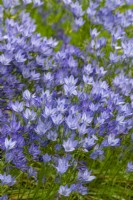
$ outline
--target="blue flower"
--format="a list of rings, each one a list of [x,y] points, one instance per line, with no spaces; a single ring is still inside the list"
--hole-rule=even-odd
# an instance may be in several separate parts
[[[83,186],[82,183],[78,183],[80,184],[77,184],[76,189],[76,191],[82,195],[84,195],[88,194],[88,188]]]
[[[103,153],[104,155],[104,152],[101,147],[98,146],[100,145],[96,145],[93,152],[90,154],[90,158],[93,158],[91,159],[96,160],[98,158],[103,159],[104,158]]]
[[[52,120],[55,125],[60,125],[64,120],[63,115],[59,113],[60,114],[55,114],[51,116]]]
[[[23,52],[24,51],[20,50],[16,53],[15,58],[18,63],[22,63],[26,61],[26,59],[24,55],[23,56]]]
[[[66,120],[66,123],[70,129],[75,130],[78,128],[78,124],[80,124],[78,122],[79,118],[75,116],[76,117],[72,117],[72,115],[70,115],[66,118],[65,122]]]
[[[1,55],[0,56],[0,62],[4,65],[9,65],[12,60],[12,55],[6,53]]]
[[[60,186],[59,191],[58,189],[59,194],[63,195],[64,196],[68,197],[72,191],[72,189],[67,187],[69,186],[67,185],[63,186]]]
[[[35,177],[33,178],[37,179],[37,172],[34,168],[33,170],[33,167],[30,166],[28,169],[28,176],[31,177]]]
[[[16,112],[22,112],[23,110],[24,105],[23,102],[19,102],[17,101],[13,103],[10,103],[11,108]]]
[[[63,0],[64,3],[68,5],[71,4],[72,1],[70,0]]]
[[[82,17],[75,19],[75,21],[74,21],[76,26],[79,27],[83,26],[83,25],[85,22]]]
[[[48,162],[51,160],[51,156],[50,156],[46,153],[47,154],[43,155],[43,162],[47,163]]]
[[[56,168],[58,173],[63,174],[65,173],[70,165],[68,164],[68,160],[67,159],[63,157],[64,158],[59,158],[58,161],[58,166]]]
[[[6,138],[5,141],[5,145],[6,151],[10,150],[14,148],[16,144],[16,141],[12,141],[12,139],[10,139]]]
[[[55,108],[51,108],[53,107],[49,105],[50,106],[45,106],[44,113],[43,111],[43,116],[46,118],[55,114],[56,110]]]
[[[30,100],[32,96],[30,92],[28,91],[30,90],[25,90],[23,93],[23,98],[26,100]]]
[[[8,200],[8,196],[7,195],[3,195],[5,196],[0,197],[0,200]]]
[[[32,121],[36,119],[36,113],[34,111],[27,108],[23,114],[25,116],[23,117],[30,121]]]
[[[58,135],[56,131],[54,131],[50,130],[47,135],[46,137],[50,140],[55,141],[57,140]]]
[[[72,140],[70,137],[67,141],[63,141],[63,146],[65,150],[65,152],[70,152],[74,151],[78,143],[78,141],[76,140]]]
[[[127,167],[127,172],[133,172],[133,166],[132,161],[130,162],[128,162]]]
[[[92,38],[93,39],[99,35],[101,33],[99,32],[98,32],[96,28],[95,28],[91,30],[90,28],[90,34]]]
[[[16,181],[15,180],[15,179],[10,176],[12,175],[6,175],[6,173],[3,174],[5,175],[0,174],[0,180],[2,185],[6,185],[5,184],[9,186],[10,186],[14,185]]]
[[[41,119],[39,119],[38,122],[37,127],[36,125],[35,132],[39,135],[44,135],[49,129],[50,131],[50,129],[52,126],[52,121],[45,119],[47,120],[41,121]]]
[[[81,181],[86,182],[90,182],[96,178],[95,176],[91,176],[91,171],[89,171],[86,169],[87,170],[83,171],[82,170],[78,172],[78,179]]]
[[[40,153],[40,151],[38,147],[38,146],[33,143],[30,147],[29,149],[29,153],[36,159]]]
[[[26,5],[32,3],[32,0],[23,0],[23,3]]]
[[[94,141],[98,140],[93,137],[92,138],[88,137],[85,137],[87,138],[83,139],[82,144],[83,142],[83,148],[88,151],[89,150],[94,146],[96,142]]]
[[[114,134],[110,134],[108,137],[108,145],[111,146],[119,146],[120,144],[120,139],[119,138],[115,138],[115,135]]]

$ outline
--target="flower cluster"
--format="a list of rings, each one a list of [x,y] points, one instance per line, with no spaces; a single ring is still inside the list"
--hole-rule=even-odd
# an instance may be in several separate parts
[[[36,32],[36,23],[24,9],[27,4],[31,4],[34,8],[42,5],[42,1],[38,0],[23,0],[23,3],[18,0],[12,1],[4,0],[0,8],[0,19],[2,26],[0,29],[0,91],[1,95],[0,100],[0,147],[2,154],[2,160],[5,166],[1,171],[0,178],[1,185],[13,186],[17,181],[17,176],[14,176],[14,170],[18,170],[17,174],[21,172],[28,175],[28,178],[33,177],[35,182],[40,184],[40,169],[42,176],[41,185],[46,184],[49,177],[52,177],[52,181],[55,185],[55,195],[69,196],[75,192],[85,196],[88,192],[88,186],[96,177],[91,170],[85,157],[91,160],[103,160],[106,156],[106,150],[110,148],[116,148],[120,146],[125,138],[133,128],[133,79],[131,74],[132,58],[132,39],[128,37],[125,29],[133,24],[133,11],[129,9],[125,12],[121,12],[117,9],[125,5],[130,5],[132,2],[128,0],[110,1],[107,0],[103,6],[100,1],[90,1],[88,9],[83,11],[80,1],[65,0],[59,1],[60,5],[65,9],[71,13],[74,18],[73,29],[78,32],[79,28],[87,24],[88,20],[98,28],[88,29],[88,33],[89,41],[84,43],[84,50],[77,47],[66,41],[66,37],[62,39],[63,43],[61,47],[58,40],[41,36],[42,35]],[[132,161],[127,164],[127,171],[133,171]],[[10,14],[8,18],[5,14],[4,11],[5,7]],[[101,36],[104,31],[107,31],[108,37]],[[3,196],[0,199],[7,199],[7,195]],[[42,166],[38,171],[38,163]],[[50,175],[45,169],[50,170]],[[128,74],[126,69],[129,68]]]

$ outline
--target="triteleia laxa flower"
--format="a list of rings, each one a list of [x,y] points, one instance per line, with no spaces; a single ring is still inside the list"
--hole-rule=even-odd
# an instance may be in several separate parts
[[[64,196],[68,197],[72,191],[71,188],[68,188],[68,185],[64,185],[66,186],[60,186],[59,191],[58,189],[59,194],[63,195]]]
[[[16,143],[16,141],[12,141],[12,139],[10,139],[6,138],[5,141],[5,147],[7,151],[13,149],[15,147]]]
[[[70,165],[68,164],[68,160],[67,159],[63,157],[64,158],[59,158],[58,161],[58,166],[56,168],[58,173],[63,174],[65,173]]]
[[[91,171],[89,171],[86,169],[87,170],[83,171],[82,170],[78,172],[78,179],[84,182],[90,182],[96,178],[96,177],[91,175]]]
[[[10,176],[12,175],[6,175],[4,172],[4,175],[0,174],[0,180],[2,185],[6,185],[5,184],[10,186],[14,185],[16,181],[15,180],[15,179]]]
[[[74,151],[78,143],[78,141],[76,140],[72,140],[70,137],[67,141],[63,141],[63,146],[66,152],[70,152]]]
[[[130,162],[128,162],[127,167],[127,172],[133,172],[133,165],[132,161]]]

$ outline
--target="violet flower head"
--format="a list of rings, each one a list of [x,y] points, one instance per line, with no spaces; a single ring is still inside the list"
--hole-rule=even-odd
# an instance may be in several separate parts
[[[72,117],[72,115],[70,115],[66,118],[65,122],[66,120],[66,123],[70,129],[75,130],[78,128],[78,123],[79,125],[78,121],[78,117],[74,116],[76,117]]]
[[[26,61],[26,59],[24,55],[23,56],[23,52],[24,51],[20,50],[16,53],[15,58],[18,63],[22,63]]]
[[[0,197],[0,200],[8,200],[8,196],[7,195],[3,195],[5,196]]]
[[[88,194],[88,187],[85,187],[81,184],[83,183],[81,183],[77,184],[77,186],[76,191],[82,195],[84,195]]]
[[[86,182],[90,182],[96,178],[96,177],[91,175],[91,171],[89,171],[86,169],[87,170],[83,171],[82,170],[78,172],[78,179],[81,181]]]
[[[56,141],[58,136],[57,132],[55,131],[50,130],[46,136],[49,140]]]
[[[66,95],[69,95],[67,96],[74,94],[72,95],[77,95],[77,91],[76,88],[77,88],[76,84],[78,80],[79,79],[74,79],[74,78],[71,74],[71,76],[64,79],[64,90]]]
[[[63,174],[65,173],[70,165],[68,164],[68,160],[67,159],[63,157],[64,158],[59,158],[58,161],[58,166],[56,168],[58,173]]]
[[[6,185],[5,184],[9,186],[10,186],[14,185],[16,181],[15,180],[15,179],[10,176],[12,175],[6,175],[4,172],[4,175],[0,174],[0,180],[2,185]]]
[[[127,167],[127,172],[133,172],[133,165],[132,161],[130,162],[128,162]]]
[[[72,140],[70,137],[67,141],[63,141],[63,146],[65,150],[65,152],[70,152],[74,151],[78,143],[78,141],[76,140]]]
[[[42,159],[43,157],[43,162],[46,163],[50,161],[51,159],[51,155],[50,157],[47,153],[44,155],[43,155]]]
[[[31,94],[29,90],[25,90],[23,93],[23,96],[24,100],[28,100],[29,102],[32,98],[36,97],[35,96]]]
[[[54,114],[56,115],[52,115],[52,117],[51,117],[54,124],[56,125],[60,125],[63,121],[64,119],[62,114]]]
[[[6,138],[5,141],[5,145],[6,151],[10,150],[14,148],[16,144],[16,141],[12,141],[12,139],[10,139]]]
[[[0,63],[4,65],[9,65],[12,60],[12,55],[6,53],[1,55],[0,56]]]
[[[120,144],[120,139],[119,138],[115,138],[115,135],[114,134],[110,134],[108,137],[108,145],[111,146],[119,146]]]
[[[30,121],[34,121],[36,118],[36,113],[34,111],[27,108],[23,114],[25,116],[23,117]]]
[[[16,112],[22,112],[24,107],[24,106],[23,102],[19,102],[17,101],[15,102],[10,104],[11,108]]]
[[[60,186],[59,191],[58,189],[59,195],[60,193],[63,197],[64,196],[68,197],[72,191],[71,188],[68,188],[68,185],[64,185],[66,186]]]

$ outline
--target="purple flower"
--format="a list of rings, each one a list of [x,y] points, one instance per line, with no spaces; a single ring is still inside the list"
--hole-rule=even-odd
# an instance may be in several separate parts
[[[67,5],[71,4],[72,1],[70,0],[63,0],[63,2]]]
[[[30,166],[28,170],[28,176],[30,177],[34,177],[36,179],[37,178],[37,174],[36,170],[32,169],[34,168]]]
[[[76,91],[77,86],[75,86],[78,80],[77,79],[73,79],[75,78],[71,75],[69,78],[65,78],[64,81],[65,85],[64,83],[64,90],[66,95],[73,95],[71,94],[76,95],[77,95],[77,89]]]
[[[87,151],[91,149],[95,144],[95,141],[96,139],[92,137],[93,138],[87,137],[83,140],[82,144],[83,142],[83,148],[87,150]]]
[[[60,186],[59,191],[58,189],[59,194],[63,195],[64,196],[68,197],[72,191],[72,189],[67,187],[69,186],[67,185],[63,186]]]
[[[34,6],[39,7],[37,6],[42,6],[43,4],[44,3],[40,1],[42,0],[33,0]]]
[[[110,55],[110,61],[113,63],[117,63],[118,62],[120,57],[115,54],[111,52]]]
[[[52,120],[55,125],[60,125],[63,121],[64,119],[62,114],[55,114],[51,116]]]
[[[68,164],[68,160],[67,159],[63,157],[64,158],[59,158],[58,161],[58,166],[56,168],[58,173],[63,174],[65,173],[70,165]]]
[[[83,113],[82,115],[81,122],[87,124],[85,125],[89,125],[92,121],[93,119],[94,118],[88,115],[90,114],[86,113]]]
[[[20,128],[20,122],[17,122],[16,119],[15,115],[12,115],[12,120],[9,125],[10,126],[6,125],[7,132],[14,132],[14,133],[18,131]]]
[[[78,64],[76,60],[71,56],[70,58],[69,56],[68,62],[68,66],[71,68],[76,68]],[[69,79],[71,81],[74,77],[71,75]],[[66,84],[67,84],[67,83],[66,82]]]
[[[50,156],[46,153],[47,154],[43,155],[43,162],[47,163],[48,162],[51,160],[51,156]]]
[[[65,152],[70,152],[74,151],[78,143],[78,141],[76,140],[72,140],[70,137],[67,141],[63,141],[63,146],[65,150]]]
[[[130,162],[128,162],[127,167],[127,172],[133,172],[133,165],[132,161]]]
[[[79,125],[78,121],[78,117],[72,117],[72,115],[70,115],[66,118],[65,122],[66,120],[66,123],[70,129],[75,130],[78,128],[78,123]]]
[[[101,33],[96,31],[98,30],[95,28],[92,30],[90,30],[90,34],[92,38],[93,39],[99,35]]]
[[[39,151],[38,146],[33,143],[30,147],[29,149],[29,153],[35,158],[37,158],[37,157],[40,153],[40,149]]]
[[[52,121],[48,120],[42,121],[39,119],[37,126],[35,129],[36,133],[39,135],[44,135],[49,129],[50,131],[50,129],[52,126]]]
[[[82,11],[82,7],[77,0],[75,3],[71,3],[70,6],[71,4],[71,8],[72,12],[74,15],[75,16],[78,18],[83,16],[84,15],[84,11]]]
[[[31,80],[39,80],[40,78],[40,73],[36,73],[35,69],[33,72],[32,70],[30,74],[31,76]]]
[[[32,95],[31,94],[29,91],[30,90],[25,90],[23,93],[23,98],[26,100],[30,100]]]
[[[126,0],[127,5],[132,5],[133,4],[132,0]]]
[[[56,110],[57,109],[53,108],[49,105],[50,106],[45,106],[44,113],[43,111],[43,116],[46,118],[55,114]]]
[[[119,146],[120,144],[120,139],[119,138],[115,138],[115,135],[114,134],[110,134],[108,137],[108,145],[111,146]]]
[[[23,1],[25,5],[33,2],[31,1],[33,0],[23,0]]]
[[[100,145],[96,145],[93,152],[90,154],[90,158],[94,159],[95,160],[98,158],[103,159],[104,158],[103,153],[104,155],[104,151],[102,150],[103,149],[98,146]]]
[[[36,116],[36,113],[34,111],[27,108],[23,114],[26,119],[30,121],[31,121],[35,120]]]
[[[9,8],[19,5],[19,0],[3,0],[3,3],[5,8]]]
[[[77,185],[77,192],[81,194],[81,195],[85,195],[88,194],[88,188],[83,186],[84,185],[81,184]]]
[[[51,131],[53,130],[49,131],[46,137],[50,140],[55,141],[57,140],[58,135],[56,131]]]
[[[3,174],[5,175],[0,174],[0,180],[2,185],[6,185],[5,184],[9,186],[10,186],[14,185],[16,181],[15,180],[15,179],[10,176],[12,175],[6,175],[6,173]]]
[[[83,125],[79,125],[78,128],[79,135],[83,135],[88,132],[88,130],[86,124],[81,124]]]
[[[91,176],[91,171],[89,171],[86,169],[87,170],[83,171],[82,170],[78,172],[78,178],[80,181],[89,182],[90,182],[96,178],[95,176]]]
[[[16,144],[16,141],[12,141],[12,139],[10,139],[6,138],[5,141],[5,145],[6,151],[10,150],[14,148]]]
[[[1,55],[0,56],[0,62],[4,65],[9,65],[12,60],[12,55],[6,53]]]
[[[76,26],[79,27],[83,26],[83,25],[85,22],[82,17],[75,19],[75,21],[74,21]]]
[[[11,108],[16,112],[22,112],[23,110],[24,105],[23,102],[19,102],[17,101],[15,102],[10,104]]]
[[[0,200],[8,200],[8,196],[7,195],[3,195],[5,196],[0,197]]]
[[[16,53],[15,58],[18,63],[21,63],[26,61],[25,55],[24,57],[23,52],[24,51],[20,50]]]
[[[77,95],[76,87],[77,89],[77,87],[73,85],[69,86],[71,85],[64,85],[64,90],[66,95],[68,96],[74,94],[72,95]]]

